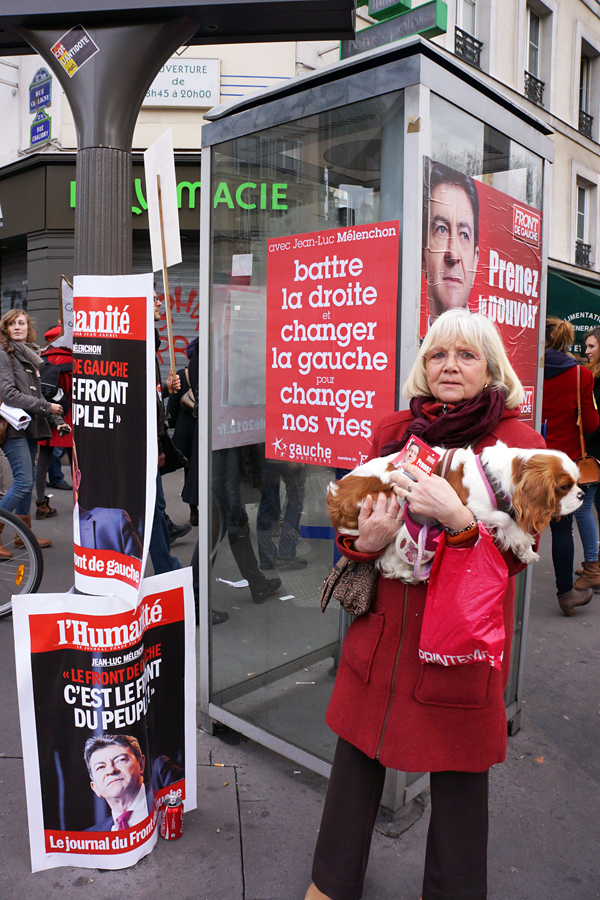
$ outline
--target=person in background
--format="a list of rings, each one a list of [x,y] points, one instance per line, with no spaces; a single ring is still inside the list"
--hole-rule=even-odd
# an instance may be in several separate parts
[[[47,401],[42,395],[39,371],[42,364],[39,347],[35,342],[35,331],[29,314],[19,309],[12,309],[0,319],[0,398],[6,405],[22,409],[32,417],[26,429],[18,431],[8,424],[6,440],[2,448],[10,463],[14,482],[0,502],[0,507],[15,513],[27,526],[31,527],[30,507],[33,487],[35,480],[35,461],[38,450],[38,440],[51,437],[51,426],[66,434],[72,431],[62,418],[63,410],[59,404]],[[0,558],[9,558],[13,555],[0,544]],[[37,539],[41,548],[51,547],[51,539]]]
[[[61,490],[73,490],[72,486],[64,478],[61,462],[65,452],[65,447],[56,446],[53,450],[53,454],[48,469],[46,487]],[[69,462],[71,464],[70,455]]]
[[[580,386],[582,426],[585,433],[594,432],[600,424],[593,394],[594,379],[591,372],[578,364],[568,350],[575,340],[572,324],[551,316],[546,321],[544,383],[542,421],[546,423],[547,448],[564,451],[573,461],[581,456],[580,436],[577,421],[577,371],[580,375]],[[584,551],[584,571],[577,581],[573,584],[574,553],[573,514],[551,519],[552,556],[555,573],[558,603],[565,616],[573,616],[575,608],[589,603],[596,587],[600,588],[600,570],[598,564],[598,535],[591,508],[596,487],[588,487],[582,506],[575,513]]]
[[[52,346],[52,342],[62,334],[61,324],[44,333],[48,345],[41,353],[42,358],[49,366],[57,367],[53,384],[57,384],[58,392],[63,392],[59,402],[63,409],[64,422],[72,429],[72,349]],[[62,452],[67,451],[72,466],[72,432],[61,434],[53,427],[51,437],[39,442],[36,481],[36,519],[40,520],[55,516],[57,511],[49,505],[49,498],[46,494],[46,477],[51,463],[54,457],[54,448],[61,448]],[[52,485],[60,489],[72,489],[61,476],[62,484]],[[42,369],[42,384],[44,384],[44,373]]]
[[[594,379],[594,395],[596,406],[600,411],[600,328],[595,328],[585,336],[585,355],[588,361],[587,367],[591,372]],[[600,427],[594,432],[585,434],[586,453],[600,460]],[[600,485],[593,485],[592,498],[588,503],[594,503],[600,522]],[[576,570],[576,574],[582,577],[585,573],[585,559],[580,568]],[[587,494],[584,505],[588,502]]]
[[[149,551],[155,574],[171,571],[181,568],[179,560],[170,553],[171,540],[166,513],[166,505],[160,469],[164,464],[165,460],[161,439],[165,433],[165,420],[163,398],[179,390],[181,386],[179,377],[171,371],[166,381],[162,382],[158,359],[155,355],[155,363],[157,394],[157,420],[158,466],[156,480],[156,499],[153,523]],[[154,315],[155,321],[160,320],[162,300],[154,293]],[[156,353],[159,349],[161,341],[157,330],[155,328],[155,341]]]

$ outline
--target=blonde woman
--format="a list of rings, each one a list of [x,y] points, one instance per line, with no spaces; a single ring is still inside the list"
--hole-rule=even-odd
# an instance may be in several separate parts
[[[427,842],[422,898],[426,900],[460,897],[485,900],[487,893],[488,769],[505,760],[507,731],[504,692],[509,675],[516,574],[525,567],[509,552],[504,552],[510,582],[503,601],[506,637],[502,671],[481,663],[456,668],[420,662],[418,651],[427,583],[409,585],[380,575],[372,609],[352,623],[344,640],[337,677],[325,721],[339,737],[314,858],[313,879],[305,900],[358,900],[362,894],[373,829],[383,789],[386,767],[411,772],[431,772],[431,817]],[[523,392],[494,325],[484,316],[453,309],[438,318],[427,333],[403,390],[411,408],[386,417],[375,429],[370,456],[377,457],[402,450],[413,434],[429,444],[450,447],[471,446],[477,453],[500,440],[512,447],[543,448],[543,438],[518,418]],[[413,467],[416,483],[400,471],[393,475],[398,496],[410,502],[413,512],[435,518],[446,530],[449,544],[470,547],[478,538],[478,524],[448,482],[436,475],[428,476]],[[342,554],[356,561],[375,561],[402,527],[402,513],[396,496],[389,501],[384,494],[365,500],[359,519],[359,538],[338,535],[337,544]]]

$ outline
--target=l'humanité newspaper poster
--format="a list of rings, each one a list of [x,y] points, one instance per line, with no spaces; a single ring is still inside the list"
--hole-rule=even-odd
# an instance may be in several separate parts
[[[153,280],[152,274],[123,276],[76,276],[74,280],[73,374],[74,562],[76,588],[87,593],[118,596],[136,607],[148,554],[154,513],[158,449],[157,444]]]
[[[144,579],[139,605],[135,609],[119,598],[68,594],[20,596],[13,608],[17,676],[32,866],[32,872],[65,865],[116,870],[133,864],[150,852],[157,839],[159,806],[165,794],[175,793],[183,799],[185,812],[196,808],[195,677],[195,618],[191,568]]]

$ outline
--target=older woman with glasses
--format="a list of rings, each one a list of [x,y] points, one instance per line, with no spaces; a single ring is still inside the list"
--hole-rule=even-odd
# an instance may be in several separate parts
[[[484,662],[452,667],[420,662],[418,651],[427,584],[407,584],[380,576],[372,610],[352,623],[344,641],[337,678],[325,720],[339,737],[313,863],[313,881],[305,900],[357,900],[361,897],[374,825],[383,789],[386,766],[408,772],[431,772],[431,807],[422,900],[483,900],[487,896],[488,768],[505,760],[507,734],[504,692],[509,676],[516,574],[525,567],[509,552],[503,554],[510,575],[503,602],[506,639],[501,671]],[[403,390],[411,409],[396,413],[380,422],[374,433],[371,458],[402,450],[413,434],[433,446],[474,448],[477,453],[500,440],[512,447],[544,448],[542,437],[518,418],[523,391],[493,324],[483,316],[456,309],[443,314],[428,331]],[[435,518],[446,529],[448,545],[472,547],[478,536],[478,524],[448,482],[436,475],[419,477],[414,483],[401,471],[393,474],[398,496],[405,500],[410,489],[411,512]],[[359,537],[337,536],[338,547],[345,556],[356,561],[374,561],[397,534],[403,518],[398,500],[381,494],[366,501],[359,517]]]

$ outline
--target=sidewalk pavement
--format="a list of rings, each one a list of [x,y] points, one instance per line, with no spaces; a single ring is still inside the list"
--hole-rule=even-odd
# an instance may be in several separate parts
[[[0,621],[0,900],[185,900],[302,900],[310,879],[311,862],[327,781],[232,732],[214,736],[198,731],[198,809],[185,816],[183,839],[172,843],[159,839],[154,851],[134,867],[114,872],[65,867],[32,874],[30,868],[22,758],[18,723],[11,619]],[[542,538],[542,559],[535,569],[527,652],[524,711],[521,731],[508,741],[507,762],[491,771],[490,809],[489,900],[593,900],[600,897],[599,829],[600,812],[600,594],[568,620],[558,611],[550,555],[550,537],[548,532]],[[425,813],[397,838],[389,838],[383,819],[375,832],[364,896],[365,900],[419,900],[429,812],[425,795]],[[62,591],[56,572],[42,587]],[[175,510],[174,521],[185,521],[181,510]],[[50,523],[42,523],[41,534],[50,533]],[[66,538],[60,556],[70,552]],[[47,569],[55,568],[46,554]]]

